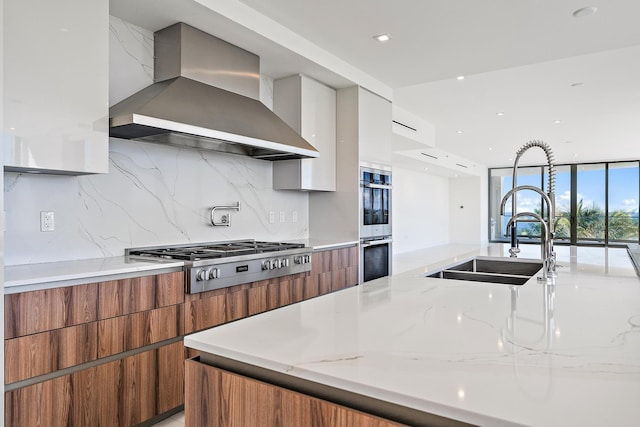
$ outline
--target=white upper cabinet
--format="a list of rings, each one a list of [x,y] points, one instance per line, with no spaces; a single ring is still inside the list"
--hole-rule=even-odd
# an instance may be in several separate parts
[[[4,42],[2,112],[2,135],[6,170],[65,174],[108,173],[108,60],[109,2],[105,0],[62,0],[52,1],[30,0],[4,0],[2,27]]]
[[[274,88],[273,111],[319,151],[320,156],[314,159],[286,160],[273,162],[273,188],[284,190],[335,191],[336,187],[336,94],[335,90],[303,75],[296,75],[274,81]]]
[[[358,133],[359,159],[361,163],[376,165],[383,165],[387,166],[391,164],[391,139],[392,109],[391,102],[362,88],[358,88]]]

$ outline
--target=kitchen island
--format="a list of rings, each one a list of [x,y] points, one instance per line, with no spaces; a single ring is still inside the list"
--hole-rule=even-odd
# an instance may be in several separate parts
[[[640,394],[640,282],[624,249],[558,247],[559,274],[554,285],[542,285],[533,278],[524,285],[516,286],[425,278],[426,273],[461,260],[457,257],[427,260],[423,267],[185,337],[186,346],[203,352],[198,361],[188,361],[186,381],[186,425],[196,420],[231,422],[234,416],[245,416],[253,410],[234,407],[235,399],[226,395],[236,391],[247,397],[251,388],[274,385],[280,396],[291,389],[295,396],[308,396],[360,413],[371,414],[382,423],[453,425],[457,424],[550,426],[557,425],[637,425],[640,415],[637,399]],[[216,375],[197,376],[200,385],[190,384],[189,369],[213,366],[231,375],[215,408],[207,407],[207,399],[215,399],[217,390],[207,388],[206,380]],[[502,256],[505,249],[501,244],[477,250],[478,255]],[[241,393],[238,388],[242,378],[257,382]],[[284,405],[266,410],[279,412],[281,418],[293,407]],[[539,248],[531,245],[527,254],[534,258]],[[275,401],[272,397],[258,404],[268,406]],[[191,403],[190,393],[200,397]]]

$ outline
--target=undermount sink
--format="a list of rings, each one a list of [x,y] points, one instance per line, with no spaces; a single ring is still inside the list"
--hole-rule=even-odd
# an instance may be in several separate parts
[[[445,279],[449,279],[492,283],[512,285],[523,285],[543,267],[542,261],[505,258],[474,257],[429,274],[425,277]]]

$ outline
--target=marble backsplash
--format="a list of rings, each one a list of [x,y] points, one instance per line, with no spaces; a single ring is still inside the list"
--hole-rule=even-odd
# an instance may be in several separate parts
[[[110,138],[110,170],[108,174],[77,177],[4,173],[4,191],[6,218],[5,247],[5,265],[11,265],[123,255],[125,247],[241,239],[289,240],[308,237],[308,196],[304,193],[272,190],[272,162],[213,152],[207,152]],[[112,104],[150,84],[153,73],[153,33],[111,16],[110,23],[110,100]],[[231,212],[231,227],[213,227],[209,220],[211,206],[231,205],[240,201],[241,212]],[[53,211],[55,215],[55,231],[40,232],[40,211]],[[264,77],[261,81],[261,96],[264,103],[271,108],[272,80]],[[274,212],[276,222],[270,223],[269,212]],[[284,223],[278,220],[284,211]]]

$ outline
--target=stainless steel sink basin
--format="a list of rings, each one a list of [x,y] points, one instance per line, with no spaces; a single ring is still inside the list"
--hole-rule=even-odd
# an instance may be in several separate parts
[[[451,265],[435,272],[430,273],[426,277],[472,281],[481,282],[514,285],[523,285],[543,267],[542,261],[505,258],[476,257]]]

